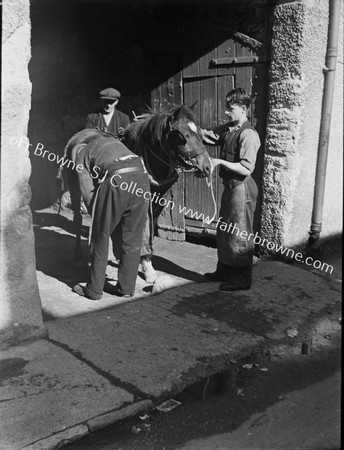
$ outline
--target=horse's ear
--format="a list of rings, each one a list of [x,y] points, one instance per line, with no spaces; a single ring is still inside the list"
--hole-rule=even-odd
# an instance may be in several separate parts
[[[169,126],[169,131],[172,131],[173,130],[172,125],[172,120],[173,120],[175,119],[171,116],[169,116],[167,122],[168,128]]]
[[[172,116],[170,118],[170,125],[171,127],[171,123],[177,121],[181,116],[181,111],[184,105],[177,107],[176,109],[172,110]]]
[[[190,108],[183,104],[173,111],[173,121],[176,121],[183,117],[190,121],[195,121],[195,115],[191,108]],[[192,108],[196,106],[197,102],[196,100],[192,106]]]

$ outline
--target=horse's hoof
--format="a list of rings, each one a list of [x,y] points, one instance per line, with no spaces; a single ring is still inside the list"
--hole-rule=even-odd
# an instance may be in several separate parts
[[[154,283],[155,282],[157,278],[157,274],[156,271],[151,271],[147,273],[143,273],[145,281],[150,284]]]

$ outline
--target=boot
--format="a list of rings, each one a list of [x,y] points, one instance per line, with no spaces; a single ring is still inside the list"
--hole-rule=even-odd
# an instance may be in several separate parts
[[[252,278],[252,266],[245,266],[241,267],[232,267],[230,279],[226,283],[222,283],[219,287],[221,291],[227,291],[232,292],[240,290],[248,290],[251,288]]]
[[[218,261],[216,271],[211,273],[205,273],[204,276],[205,277],[207,281],[222,281],[226,282],[229,281],[230,275],[231,267],[224,264]]]

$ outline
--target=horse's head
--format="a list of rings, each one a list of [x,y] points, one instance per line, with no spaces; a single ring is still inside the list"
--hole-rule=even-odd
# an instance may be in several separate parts
[[[166,145],[169,151],[172,155],[172,160],[177,168],[179,167],[185,170],[195,171],[195,176],[204,177],[211,175],[211,163],[209,155],[204,145],[199,131],[195,123],[194,113],[188,108],[182,105],[172,112],[170,123],[170,131],[167,137]]]

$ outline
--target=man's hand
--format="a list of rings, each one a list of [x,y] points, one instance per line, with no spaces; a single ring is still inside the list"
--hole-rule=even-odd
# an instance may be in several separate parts
[[[239,162],[231,162],[221,159],[216,158],[212,158],[213,167],[222,166],[225,168],[230,170],[236,174],[239,175],[246,177],[250,175],[251,172],[244,166]]]

